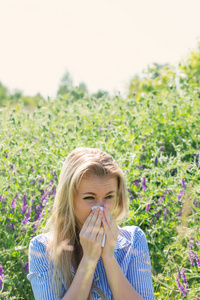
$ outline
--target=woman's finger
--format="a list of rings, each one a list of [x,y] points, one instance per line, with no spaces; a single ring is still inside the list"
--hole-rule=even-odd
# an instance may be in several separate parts
[[[85,232],[88,227],[88,226],[90,223],[92,219],[93,218],[97,217],[95,215],[95,211],[92,211],[87,218],[82,227],[81,231],[84,232]]]
[[[105,207],[104,212],[105,218],[107,222],[108,227],[111,229],[114,222],[113,218],[112,218],[111,214],[108,210],[107,207]]]
[[[96,239],[98,242],[102,242],[104,232],[104,228],[102,227],[101,226]]]
[[[107,221],[105,217],[103,217],[102,220],[103,224],[106,234],[109,234],[110,228],[108,225]]]
[[[96,221],[93,225],[93,230],[92,228],[91,236],[95,236],[95,238],[98,233],[101,227],[101,222],[103,214],[102,211],[99,211],[98,214]]]

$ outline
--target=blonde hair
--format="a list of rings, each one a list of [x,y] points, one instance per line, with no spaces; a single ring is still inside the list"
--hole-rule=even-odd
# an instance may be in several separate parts
[[[76,272],[82,256],[81,247],[79,239],[79,230],[75,220],[74,203],[74,196],[78,190],[81,181],[84,175],[89,172],[100,177],[105,176],[116,176],[118,181],[118,195],[116,205],[112,213],[117,223],[121,222],[126,217],[128,210],[128,199],[126,193],[126,182],[122,171],[111,156],[99,149],[95,148],[80,147],[73,150],[67,157],[64,163],[59,177],[59,181],[51,215],[45,226],[44,231],[49,231],[48,247],[47,247],[49,255],[49,274],[53,283],[53,291],[58,297],[62,297],[62,280],[64,280],[64,285],[69,288],[73,280],[71,268],[72,262]],[[87,300],[92,300],[92,288],[95,288],[99,293],[103,300],[107,299],[103,292],[93,283]]]

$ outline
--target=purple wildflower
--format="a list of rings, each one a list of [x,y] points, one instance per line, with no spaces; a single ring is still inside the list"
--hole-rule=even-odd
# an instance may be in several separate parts
[[[3,267],[4,266],[0,265],[0,277],[3,278],[4,278],[3,272],[4,273]]]
[[[28,273],[28,271],[29,265],[27,261],[24,266],[24,274]]]
[[[137,186],[139,185],[139,180],[136,180],[132,183]]]
[[[12,163],[10,166],[11,171],[12,170],[14,169],[14,165]]]
[[[166,219],[167,211],[168,211],[166,207],[164,209],[164,214],[163,212],[164,219],[163,217],[164,221]]]
[[[27,224],[30,220],[30,207],[29,207],[25,216],[24,220],[22,220],[21,225],[23,225]]]
[[[40,222],[40,220],[38,219],[34,226],[35,228],[33,231],[35,232],[37,229]]]
[[[186,279],[185,273],[185,269],[182,269],[181,272],[182,277],[183,281],[185,284],[186,289],[188,292],[189,286]]]
[[[185,181],[185,179],[182,179],[182,187],[185,188],[186,188]]]
[[[195,257],[197,263],[197,267],[200,268],[200,260],[197,254],[192,250],[191,251],[191,252],[193,256],[194,257]]]
[[[111,124],[110,120],[107,127],[109,129]]]
[[[145,176],[142,180],[142,190],[145,191],[146,191],[147,188],[146,185],[145,181],[146,183],[146,179]]]
[[[177,277],[176,281],[179,289],[181,293],[185,296],[186,296],[186,291],[185,291],[183,286],[181,284],[178,278]]]
[[[190,238],[190,240],[188,244],[190,249],[194,248],[194,245],[193,238]]]
[[[199,244],[198,240],[195,241],[196,245],[200,245]]]
[[[49,182],[51,186],[52,185],[54,184],[54,180],[50,180]]]
[[[180,198],[184,195],[182,194],[185,194],[184,190],[181,190],[177,198],[180,199],[182,199]]]
[[[46,194],[41,197],[42,206],[44,206],[45,207],[47,203],[47,195]]]
[[[127,189],[127,190],[130,195],[130,200],[133,200],[134,199],[134,195],[133,195],[131,190],[129,189]]]
[[[145,211],[149,211],[150,209],[150,204],[148,204],[145,210]]]
[[[3,267],[4,266],[0,265],[0,290],[2,290],[3,280],[4,276],[3,272],[4,273]]]
[[[25,193],[23,197],[23,202],[22,207],[21,214],[24,214],[28,205],[26,201],[27,197],[27,196]]]
[[[37,220],[40,216],[42,211],[42,208],[40,204],[36,206],[36,214],[37,214],[35,219]]]
[[[99,131],[102,132],[102,126],[99,126]]]
[[[3,203],[1,204],[5,204],[6,203],[5,198],[0,196],[0,201]]]
[[[45,182],[44,181],[44,179],[42,177],[38,180],[38,184]]]
[[[158,219],[159,219],[161,212],[161,210],[157,212],[156,217]]]
[[[178,266],[177,267],[178,279],[179,281],[181,278],[181,276]]]
[[[157,166],[158,160],[156,156],[154,163],[154,166]]]
[[[185,275],[185,269],[182,269],[181,272],[182,278],[184,283],[187,283]]]
[[[0,279],[0,292],[2,289],[3,282],[1,278]]]
[[[180,207],[181,203],[180,201],[176,201],[176,203],[178,203]]]
[[[39,217],[34,226],[35,228],[33,231],[35,232],[37,229],[41,221],[44,217],[43,215],[42,217],[42,212]]]
[[[33,180],[29,183],[32,185],[35,185],[35,180]]]
[[[54,172],[52,172],[53,177],[57,180],[57,175],[55,170]]]
[[[139,193],[138,195],[139,199],[142,199],[142,197]]]
[[[189,253],[190,264],[193,266],[195,265],[193,258],[193,256]]]
[[[160,204],[165,198],[165,195],[170,192],[167,190],[166,190],[159,199]]]
[[[198,205],[196,201],[194,199],[193,204],[196,206],[194,207],[198,207]]]
[[[14,198],[11,204],[11,209],[13,209],[13,211],[16,207],[16,200]]]
[[[12,231],[13,229],[13,233],[15,229],[14,227],[14,224],[12,222],[11,225],[10,224]]]
[[[140,159],[144,159],[145,157],[145,153],[142,153],[140,157]]]
[[[7,152],[4,152],[5,158],[8,158]]]

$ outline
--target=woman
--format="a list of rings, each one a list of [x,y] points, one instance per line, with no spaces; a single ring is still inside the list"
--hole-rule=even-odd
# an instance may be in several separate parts
[[[36,300],[56,300],[61,299],[65,300],[110,299],[119,300],[123,299],[148,300],[155,299],[153,291],[151,272],[151,265],[146,237],[143,231],[137,226],[128,226],[121,228],[116,224],[124,219],[128,212],[128,203],[125,180],[122,171],[110,155],[98,149],[81,147],[74,150],[68,156],[62,167],[52,212],[45,229],[46,233],[42,233],[31,240],[29,248],[29,272],[27,276],[31,283],[34,294]],[[102,240],[105,233],[105,244],[102,248]]]

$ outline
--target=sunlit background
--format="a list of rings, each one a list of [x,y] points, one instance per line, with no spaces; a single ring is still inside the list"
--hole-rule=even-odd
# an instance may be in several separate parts
[[[90,93],[101,89],[105,90],[111,93],[119,91],[123,94],[127,84],[136,73],[140,73],[148,64],[155,63],[163,64],[167,63],[175,64],[191,50],[195,49],[200,35],[200,0],[194,0],[109,0],[75,0],[71,1],[65,0],[0,0],[0,35],[1,39],[0,52],[0,81],[11,90],[18,89],[31,96],[39,92],[44,97],[55,97],[59,83],[64,73],[67,69],[73,78],[74,86],[84,81]]]

